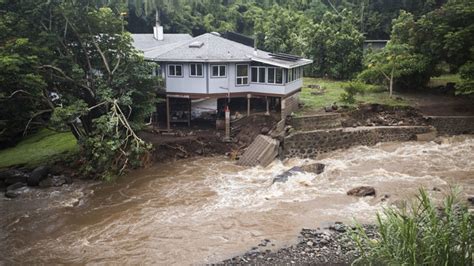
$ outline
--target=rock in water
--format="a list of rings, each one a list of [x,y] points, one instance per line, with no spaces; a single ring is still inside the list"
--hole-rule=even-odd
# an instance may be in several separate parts
[[[49,168],[46,166],[40,166],[33,170],[30,175],[27,179],[27,182],[28,186],[38,186],[40,182],[46,178],[49,172]]]
[[[23,187],[27,185],[26,184],[21,182],[17,182],[17,183],[11,185],[7,187],[5,194],[6,197],[9,198],[16,198],[19,194],[20,193],[16,190]]]
[[[8,170],[1,173],[0,174],[0,179],[4,179],[4,183],[7,185],[11,185],[19,182],[24,183],[28,182],[27,181],[28,174],[18,170]]]
[[[347,195],[352,196],[362,197],[369,196],[375,196],[376,194],[376,192],[374,188],[370,186],[361,186],[352,189],[347,192]]]
[[[292,176],[293,175],[298,172],[303,172],[302,168],[298,166],[295,166],[279,175],[274,178],[272,184],[279,182],[284,183],[288,181],[288,177]]]
[[[16,183],[11,185],[7,187],[7,191],[11,191],[16,190],[25,186],[25,183],[19,182]]]
[[[19,193],[15,191],[9,190],[5,192],[5,197],[10,198],[14,198],[18,197]]]
[[[308,172],[318,174],[322,174],[320,173],[324,172],[325,166],[324,164],[319,163],[315,163],[313,164],[305,165],[300,168],[305,172]]]
[[[469,202],[474,205],[474,196],[470,196],[467,198],[468,202]]]
[[[324,171],[325,165],[320,163],[315,163],[313,164],[301,166],[295,166],[279,175],[274,178],[272,184],[278,182],[283,182],[281,183],[287,182],[289,177],[299,172],[306,172],[318,174],[322,173]]]

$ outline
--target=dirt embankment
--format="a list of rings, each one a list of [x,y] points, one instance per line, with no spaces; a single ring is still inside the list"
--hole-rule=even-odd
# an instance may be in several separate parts
[[[242,255],[223,261],[224,265],[236,264],[269,265],[307,264],[316,265],[349,265],[360,255],[357,250],[354,243],[350,238],[349,231],[356,229],[337,222],[325,228],[321,229],[302,229],[298,238],[298,243],[289,247],[282,248],[275,251],[270,250],[273,245],[271,240],[265,239],[257,246],[252,248],[251,250]],[[377,238],[376,228],[374,225],[364,225],[363,228],[370,238]]]
[[[353,110],[344,110],[340,111],[342,118],[342,126],[345,127],[370,126],[413,126],[426,125],[426,122],[420,110],[412,107],[397,107],[375,104],[368,104],[366,105],[362,105]]]
[[[203,128],[201,124],[190,127],[183,127],[175,128],[170,132],[159,132],[152,129],[141,132],[140,135],[145,141],[152,143],[154,147],[153,158],[153,162],[160,162],[197,156],[228,155],[232,158],[236,158],[255,138],[259,134],[267,134],[277,122],[275,118],[271,116],[256,115],[248,118],[242,126],[237,129],[232,130],[231,141],[224,141],[225,133],[223,130],[217,130],[211,127]]]

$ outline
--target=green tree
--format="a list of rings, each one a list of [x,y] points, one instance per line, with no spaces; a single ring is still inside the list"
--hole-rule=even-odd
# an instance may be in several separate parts
[[[124,31],[124,21],[121,15],[122,6],[112,4],[108,7],[98,8],[101,4],[94,1],[82,1],[54,0],[40,4],[33,0],[21,1],[5,0],[0,5],[0,10],[8,10],[17,15],[12,24],[24,22],[25,28],[17,35],[7,36],[16,42],[25,43],[24,39],[33,36],[37,37],[29,39],[39,51],[44,51],[32,65],[31,75],[36,73],[44,82],[27,88],[27,93],[31,94],[40,88],[40,95],[48,95],[52,93],[59,95],[59,100],[54,102],[46,97],[41,98],[53,109],[52,121],[55,125],[63,123],[70,126],[82,147],[81,152],[84,163],[83,169],[87,173],[109,177],[147,161],[149,146],[134,133],[143,125],[145,117],[153,111],[155,99],[155,89],[156,79],[150,76],[152,66],[133,48],[130,34]],[[16,72],[25,71],[17,68]],[[16,54],[9,53],[10,58]]]
[[[307,50],[306,54],[311,57],[314,61],[312,68],[312,72],[316,75],[321,76],[326,76],[337,79],[346,79],[350,78],[361,69],[363,56],[362,47],[364,38],[361,33],[356,29],[357,21],[349,10],[343,10],[338,14],[336,13],[326,12],[323,19],[320,23],[308,27],[305,35],[307,39]]]
[[[425,70],[427,63],[423,55],[412,53],[410,48],[406,45],[398,44],[390,42],[385,48],[379,51],[369,54],[366,60],[367,68],[359,74],[359,78],[367,82],[378,83],[383,82],[387,84],[390,97],[392,97],[395,82],[400,78],[415,74],[419,74]]]
[[[263,49],[273,52],[277,52],[297,54],[302,54],[304,47],[303,29],[309,22],[301,12],[293,11],[283,8],[275,4],[269,11],[265,12],[256,23],[255,30],[256,34],[258,37],[257,41],[259,46]]]

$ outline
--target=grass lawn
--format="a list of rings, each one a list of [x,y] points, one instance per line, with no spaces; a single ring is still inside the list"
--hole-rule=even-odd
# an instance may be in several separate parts
[[[461,79],[460,78],[459,74],[446,74],[438,77],[432,77],[429,82],[428,85],[428,87],[434,87],[441,86],[445,86],[448,82],[459,83]]]
[[[70,132],[64,133],[60,133],[44,129],[20,141],[15,147],[0,150],[0,168],[2,168],[17,165],[35,166],[52,160],[72,154],[78,151],[78,146],[75,137]]]
[[[304,103],[304,108],[299,113],[309,113],[317,111],[326,106],[331,106],[335,101],[339,105],[346,105],[340,101],[340,96],[344,91],[343,87],[350,82],[344,81],[338,81],[316,78],[304,78],[304,85],[299,99]],[[377,91],[375,86],[369,86],[369,91],[363,95],[357,95],[356,98],[357,103],[355,105],[362,103],[376,103],[397,106],[404,106],[408,105],[407,101],[396,99],[396,95],[390,98],[387,91]],[[315,90],[307,87],[310,85],[314,85],[319,84],[321,88],[325,88],[325,92],[320,95],[314,95],[310,92],[316,91]]]

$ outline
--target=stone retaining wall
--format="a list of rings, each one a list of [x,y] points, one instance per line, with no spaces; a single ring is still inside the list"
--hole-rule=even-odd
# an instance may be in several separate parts
[[[379,142],[396,141],[407,141],[415,139],[416,134],[432,132],[433,128],[428,126],[381,126],[379,127],[369,127],[347,128],[324,130],[318,130],[303,132],[297,132],[292,134],[284,139],[284,144],[283,153],[284,157],[296,157],[305,158],[317,156],[319,154],[328,152],[339,149],[346,149],[352,146],[361,145],[374,145]]]
[[[427,123],[436,128],[436,129],[440,135],[449,135],[470,134],[474,134],[474,116],[430,116],[426,117]]]
[[[299,107],[299,95],[300,93],[298,92],[282,100],[282,108],[281,112],[282,114],[282,118],[285,118],[293,112],[297,111]]]
[[[341,115],[338,113],[330,113],[326,114],[323,114],[307,116],[291,117],[289,123],[294,129],[301,131],[307,131],[321,129],[325,129],[336,128],[341,127]]]

